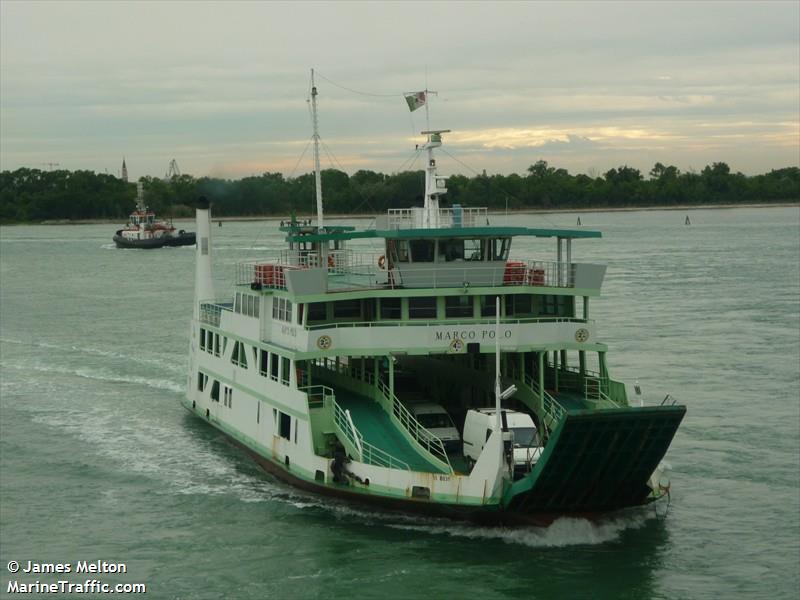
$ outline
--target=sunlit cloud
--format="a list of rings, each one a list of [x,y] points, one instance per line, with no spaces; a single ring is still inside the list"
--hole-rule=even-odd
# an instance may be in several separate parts
[[[408,113],[401,92],[429,88],[440,92],[429,103],[431,126],[453,129],[445,138],[445,149],[466,164],[441,156],[449,172],[524,172],[535,160],[544,159],[580,172],[627,164],[648,170],[656,160],[686,168],[722,160],[749,174],[800,163],[800,4],[740,2],[734,8],[722,3],[430,3],[426,4],[427,20],[399,3],[320,3],[315,8],[318,19],[307,20],[307,6],[284,3],[42,3],[0,2],[0,170],[57,161],[64,168],[116,172],[124,154],[133,176],[163,173],[170,158],[176,158],[186,173],[235,177],[266,172],[307,172],[310,168],[309,67],[317,68],[324,165],[347,170],[417,168],[415,146],[425,141],[418,133],[427,127],[426,111]],[[301,23],[304,42],[288,23]],[[192,35],[176,36],[177,24]]]

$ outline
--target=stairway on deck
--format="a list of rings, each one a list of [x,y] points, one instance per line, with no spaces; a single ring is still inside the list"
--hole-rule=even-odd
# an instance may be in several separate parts
[[[336,401],[342,409],[348,409],[355,426],[361,433],[365,441],[409,465],[414,471],[439,473],[441,469],[428,462],[406,439],[380,405],[370,398],[342,389],[335,389]]]

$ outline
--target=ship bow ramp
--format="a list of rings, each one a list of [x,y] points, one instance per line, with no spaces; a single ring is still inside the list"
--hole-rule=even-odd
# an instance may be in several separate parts
[[[508,488],[504,497],[504,509],[527,513],[549,512],[558,513],[590,513],[621,509],[646,503],[651,490],[648,481],[666,452],[686,411],[686,406],[632,407],[599,411],[583,410],[571,411],[561,420],[545,450],[531,473]]]

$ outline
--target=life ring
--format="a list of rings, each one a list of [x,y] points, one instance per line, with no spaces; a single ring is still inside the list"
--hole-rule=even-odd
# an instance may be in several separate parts
[[[333,254],[329,254],[327,260],[328,266],[329,268],[333,268],[335,265],[334,255]]]
[[[383,254],[378,259],[377,264],[380,269],[384,269],[385,268],[386,258]]]

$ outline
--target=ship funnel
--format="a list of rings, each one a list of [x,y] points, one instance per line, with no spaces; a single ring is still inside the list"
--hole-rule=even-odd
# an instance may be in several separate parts
[[[211,262],[211,252],[212,248],[210,218],[210,202],[204,197],[200,197],[196,204],[196,265],[195,280],[194,313],[195,319],[199,319],[200,302],[215,300],[213,285]]]

